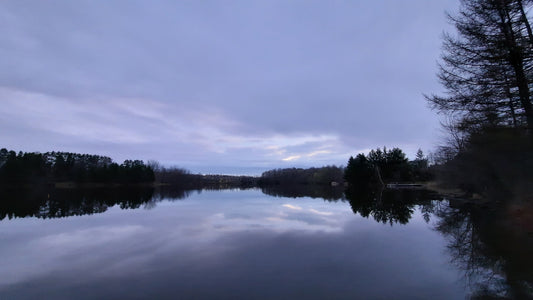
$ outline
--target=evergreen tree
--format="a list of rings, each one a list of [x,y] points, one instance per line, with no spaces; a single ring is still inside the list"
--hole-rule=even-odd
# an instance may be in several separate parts
[[[373,164],[367,158],[364,154],[360,153],[354,158],[350,157],[346,168],[344,177],[347,182],[353,185],[360,186],[365,186],[369,185],[373,177]]]
[[[360,187],[379,184],[383,181],[389,182],[408,181],[412,180],[410,163],[405,154],[400,148],[394,148],[388,151],[384,146],[383,151],[379,148],[370,151],[367,156],[361,153],[354,158],[350,156],[345,172],[345,180],[352,185]]]

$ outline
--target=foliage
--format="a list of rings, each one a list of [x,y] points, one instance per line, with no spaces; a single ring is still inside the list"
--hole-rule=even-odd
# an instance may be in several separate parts
[[[350,157],[344,175],[345,180],[352,185],[365,186],[381,184],[381,181],[388,182],[403,182],[416,180],[421,181],[430,179],[427,160],[420,149],[417,155],[417,159],[411,162],[407,159],[404,152],[398,148],[394,148],[388,151],[384,146],[383,151],[379,148],[370,151],[366,156],[361,153],[355,157]]]
[[[344,178],[347,182],[352,184],[357,183],[369,182],[374,175],[373,165],[371,163],[364,154],[360,153],[354,158],[350,156],[347,166],[345,170]]]
[[[463,0],[458,15],[448,17],[456,27],[457,35],[448,34],[444,35],[442,62],[438,76],[446,91],[444,96],[433,95],[426,97],[433,109],[447,116],[444,127],[449,134],[449,138],[433,157],[437,165],[433,167],[440,181],[449,187],[458,187],[472,194],[476,193],[488,195],[498,192],[511,193],[513,197],[500,197],[526,199],[531,191],[530,182],[533,177],[532,171],[533,112],[531,94],[531,82],[533,82],[533,34],[527,12],[533,1],[517,0]]]
[[[267,171],[262,174],[259,180],[259,185],[280,184],[325,184],[329,185],[333,182],[339,183],[343,183],[343,174],[344,170],[342,167],[332,166],[327,166],[319,168],[310,168],[306,169],[300,168],[296,168],[276,169]]]
[[[458,14],[449,18],[456,28],[458,35],[445,34],[444,39],[442,61],[438,75],[440,81],[446,89],[446,96],[431,95],[426,98],[436,111],[452,116],[454,129],[468,133],[475,132],[487,127],[503,126],[517,128],[525,127],[533,129],[533,111],[531,105],[531,96],[529,84],[533,79],[533,38],[525,6],[530,6],[532,1],[512,0],[463,0]]]
[[[530,198],[531,190],[531,183],[533,179],[533,144],[529,136],[522,131],[506,128],[498,128],[470,136],[464,150],[460,152],[454,157],[443,164],[437,165],[434,168],[437,177],[442,184],[452,187],[458,187],[471,194],[476,193],[488,196],[503,193],[511,193],[506,197],[500,197],[500,199],[510,199],[514,197],[518,200]]]
[[[158,166],[155,171],[156,181],[161,184],[170,185],[177,188],[202,190],[200,189],[229,189],[236,188],[245,189],[253,187],[257,185],[257,178],[249,176],[217,175],[213,175],[191,174],[189,170],[177,167],[166,167]],[[150,163],[154,166],[154,161]]]
[[[433,178],[429,170],[429,167],[428,158],[426,157],[421,149],[420,148],[417,152],[415,160],[409,162],[410,167],[412,172],[411,174],[414,181],[427,181]]]
[[[9,151],[4,148],[0,150],[0,184],[51,183],[65,181],[70,181],[80,183],[133,183],[150,182],[154,181],[154,173],[151,167],[147,166],[140,160],[126,160],[120,165],[113,162],[111,158],[104,156],[64,152],[28,153]]]

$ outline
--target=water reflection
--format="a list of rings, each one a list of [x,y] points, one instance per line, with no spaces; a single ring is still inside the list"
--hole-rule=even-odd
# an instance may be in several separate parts
[[[59,218],[63,217],[87,215],[106,212],[111,207],[116,205],[123,209],[152,208],[162,199],[171,200],[176,200],[185,198],[195,191],[169,187],[163,187],[156,189],[139,187],[117,188],[64,189],[48,189],[43,187],[35,189],[0,189],[0,220],[6,219],[31,217],[42,218]]]
[[[191,195],[202,191],[231,190],[212,188],[187,189],[180,186],[163,185],[156,188],[138,187],[116,188],[61,189],[49,189],[44,187],[36,189],[0,189],[0,220],[6,219],[31,217],[44,218],[52,218],[87,215],[106,212],[108,208],[117,205],[122,209],[153,208],[162,200],[178,200],[187,198]],[[318,198],[330,201],[344,200],[344,189],[327,186],[315,185],[275,185],[260,188],[262,192],[267,195],[278,197],[299,198],[303,197]]]
[[[298,184],[287,185],[269,185],[261,187],[261,189],[264,194],[276,197],[301,198],[302,197],[319,198],[330,201],[336,201],[340,200],[344,198],[344,189],[340,187],[334,187],[327,185]]]
[[[451,206],[434,193],[421,190],[341,190],[325,186],[274,187],[262,188],[263,195],[257,190],[244,191],[204,192],[168,187],[154,189],[24,190],[0,191],[0,217],[6,242],[0,250],[0,256],[17,261],[14,257],[23,257],[17,265],[6,265],[5,272],[16,272],[32,265],[55,266],[57,261],[82,259],[92,263],[62,267],[94,276],[87,284],[94,287],[104,284],[92,264],[98,262],[104,270],[118,274],[110,279],[115,287],[124,283],[119,279],[125,276],[128,280],[149,282],[153,287],[150,296],[170,296],[169,292],[191,297],[210,298],[222,294],[229,298],[241,295],[258,296],[239,287],[246,286],[269,290],[264,299],[285,296],[320,298],[349,298],[358,292],[363,296],[374,297],[410,298],[421,295],[427,297],[456,298],[462,295],[451,282],[464,282],[473,299],[493,298],[526,299],[533,298],[533,235],[526,230],[518,230],[509,219],[503,207]],[[68,227],[54,222],[56,228],[39,230],[33,227],[18,236],[7,219],[30,217],[51,219],[99,213],[101,222],[91,227],[70,217]],[[183,284],[165,291],[156,280],[163,278],[181,279]],[[45,267],[41,284],[58,275],[57,281],[72,277],[70,270],[48,274]],[[137,214],[135,220],[117,213],[118,209],[142,208],[154,209]],[[462,272],[464,280],[460,281],[444,268],[450,262]],[[9,287],[15,294],[25,290],[25,283],[39,283],[25,278],[20,285]],[[203,292],[206,278],[210,280],[213,293]],[[43,264],[43,254],[39,249],[48,249],[49,262]],[[307,293],[301,291],[310,287],[303,281],[295,281],[295,277],[315,284]],[[122,293],[115,296],[130,296],[144,292],[137,289],[130,293]],[[102,214],[114,206],[115,215]],[[190,201],[165,202],[191,197]],[[29,243],[23,235],[36,236]],[[337,283],[329,282],[326,278],[337,278]],[[91,298],[113,294],[92,294]],[[144,273],[136,273],[131,269],[142,269]],[[155,210],[161,201],[167,204]],[[309,198],[321,198],[327,201],[317,201]],[[441,255],[445,247],[448,256]],[[411,272],[420,273],[409,278]]]
[[[397,190],[383,189],[379,190],[365,189],[347,189],[345,194],[355,215],[359,213],[362,217],[369,218],[371,215],[376,222],[392,225],[396,223],[403,224],[407,224],[415,211],[416,206],[419,206],[426,223],[430,221],[430,216],[437,202],[431,200],[439,199],[438,195],[432,192],[425,190]]]
[[[533,299],[533,234],[513,223],[513,219],[509,218],[504,207],[464,205],[458,208],[453,208],[449,206],[441,206],[435,212],[438,218],[436,229],[444,235],[448,241],[447,247],[452,263],[462,270],[467,284],[473,292],[472,299]]]
[[[348,203],[323,201],[307,198],[268,197],[257,190],[245,191],[209,191],[193,194],[185,201],[161,202],[153,209],[121,210],[117,206],[104,213],[84,217],[41,220],[33,218],[6,220],[0,224],[0,235],[3,239],[0,258],[7,258],[0,271],[0,299],[38,298],[40,294],[55,299],[129,299],[133,298],[166,299],[362,299],[457,299],[465,293],[455,281],[456,272],[447,268],[447,260],[442,256],[443,238],[424,223],[414,222],[406,226],[385,226],[353,214]]]

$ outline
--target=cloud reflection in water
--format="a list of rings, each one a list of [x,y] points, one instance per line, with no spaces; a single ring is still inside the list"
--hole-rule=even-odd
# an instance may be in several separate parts
[[[78,298],[203,298],[331,298],[342,299],[383,297],[388,298],[461,298],[465,293],[457,282],[457,272],[449,268],[446,257],[441,256],[445,241],[426,224],[422,222],[393,227],[354,215],[349,205],[343,201],[334,203],[308,198],[289,199],[269,197],[256,190],[233,192],[203,192],[185,200],[159,205],[150,210],[121,210],[114,206],[104,214],[47,220],[21,219],[1,223],[0,232],[5,242],[0,249],[0,257],[11,258],[0,272],[0,294],[8,298],[29,298],[44,294],[54,298],[70,298],[73,294]],[[421,213],[415,212],[412,218],[421,218]]]

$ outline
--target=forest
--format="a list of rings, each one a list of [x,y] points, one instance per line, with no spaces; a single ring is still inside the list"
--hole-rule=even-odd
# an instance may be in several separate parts
[[[275,169],[263,172],[258,182],[260,186],[269,185],[277,185],[281,184],[286,185],[302,184],[329,185],[333,182],[336,183],[343,183],[343,176],[344,168],[335,166],[325,166],[318,168],[295,168]]]
[[[115,184],[129,184],[150,183],[154,181],[155,177],[153,169],[140,160],[126,160],[121,164],[113,162],[111,158],[97,155],[81,154],[65,152],[48,152],[44,153],[30,152],[17,152],[3,148],[0,151],[0,184],[7,185],[40,184],[52,184],[61,182]]]
[[[155,179],[157,184],[165,186],[171,186],[184,189],[224,189],[241,188],[246,189],[257,185],[257,178],[250,176],[219,175],[215,174],[193,174],[187,169],[176,167],[165,167],[156,162],[150,161],[149,163],[152,167],[155,173]]]

